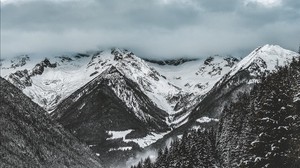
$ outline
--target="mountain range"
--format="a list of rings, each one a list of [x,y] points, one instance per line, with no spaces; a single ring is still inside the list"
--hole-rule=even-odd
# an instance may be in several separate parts
[[[134,157],[136,152],[152,148],[156,149],[165,145],[166,141],[171,138],[180,138],[185,131],[217,126],[225,106],[239,100],[239,93],[250,93],[254,85],[261,82],[262,75],[277,71],[278,67],[288,65],[295,57],[299,57],[299,54],[274,45],[267,45],[257,48],[244,58],[236,58],[232,56],[211,56],[204,59],[155,60],[143,59],[125,49],[115,48],[108,50],[57,56],[48,58],[42,57],[34,58],[27,55],[18,56],[12,59],[1,59],[1,76],[19,89],[33,101],[45,110],[52,119],[59,123],[81,141],[87,144],[94,153],[102,161],[104,166],[116,166],[122,164],[130,157]]]

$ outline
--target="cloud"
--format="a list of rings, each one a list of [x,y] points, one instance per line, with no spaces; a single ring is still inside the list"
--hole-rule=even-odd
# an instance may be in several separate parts
[[[245,3],[245,5],[249,5],[250,4],[251,6],[251,3],[257,5],[262,5],[264,7],[270,8],[277,7],[282,5],[282,0],[246,0]]]
[[[22,53],[37,53],[50,54],[64,52],[82,52],[99,48],[116,47],[127,48],[134,51],[138,56],[159,59],[185,57],[205,57],[212,54],[235,54],[242,56],[256,47],[267,43],[280,45],[286,48],[297,50],[300,40],[300,12],[300,4],[298,0],[247,0],[243,1],[239,0],[144,0],[65,0],[61,1],[55,0],[40,1],[36,0],[7,0],[1,2],[1,56],[12,56]]]

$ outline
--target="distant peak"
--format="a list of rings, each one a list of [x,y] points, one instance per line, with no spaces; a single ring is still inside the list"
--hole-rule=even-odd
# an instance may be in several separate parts
[[[196,61],[198,59],[196,59],[181,58],[177,59],[174,59],[160,60],[144,59],[144,60],[148,62],[157,64],[162,65],[173,65],[175,66],[180,65],[184,63],[192,61]]]

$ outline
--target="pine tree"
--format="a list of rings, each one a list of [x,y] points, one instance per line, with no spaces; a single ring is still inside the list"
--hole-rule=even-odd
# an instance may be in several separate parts
[[[292,74],[288,67],[284,67],[279,69],[277,73],[272,74],[263,81],[260,88],[260,92],[258,98],[258,108],[253,112],[256,118],[257,132],[257,136],[256,140],[252,142],[253,147],[250,149],[253,154],[251,167],[291,167],[295,159],[295,158],[290,157],[294,155],[289,155],[294,149],[290,146],[297,143],[290,143],[295,139],[299,143],[298,138],[293,137],[298,135],[295,131],[299,130],[299,125],[295,124],[299,121],[291,119],[297,110],[293,101],[293,95],[295,94],[295,90],[291,89],[293,84]]]
[[[147,157],[144,162],[143,167],[144,168],[152,168],[152,164],[150,159],[151,158]]]

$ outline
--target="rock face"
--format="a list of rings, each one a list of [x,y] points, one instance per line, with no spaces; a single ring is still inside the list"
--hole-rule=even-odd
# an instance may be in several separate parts
[[[168,126],[165,121],[167,113],[156,107],[151,101],[139,88],[136,83],[125,77],[116,67],[112,66],[83,87],[76,91],[62,102],[52,114],[53,118],[60,122],[64,127],[68,129],[78,138],[91,146],[93,151],[100,154],[100,156],[108,157],[107,162],[111,160],[107,155],[108,151],[112,151],[114,149],[121,149],[125,147],[134,150],[140,149],[139,145],[135,141],[136,139],[143,138],[152,132],[164,132],[168,130]],[[128,132],[123,139],[114,138],[108,133],[111,131]],[[119,97],[124,97],[125,102],[119,99]],[[128,105],[129,103],[134,105]]]
[[[180,65],[186,62],[198,60],[196,59],[187,59],[182,58],[178,59],[168,60],[163,60],[159,61],[155,60],[144,59],[145,61],[161,65],[171,65],[175,66]]]
[[[13,167],[11,168],[20,167],[82,167],[101,168],[98,158],[90,151],[88,147],[82,144],[72,135],[66,131],[58,124],[50,119],[50,116],[40,107],[23,94],[23,92],[2,78],[0,78],[0,127],[0,167]]]

